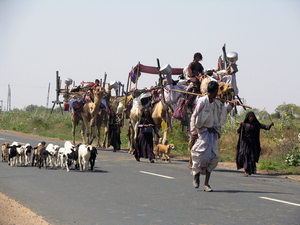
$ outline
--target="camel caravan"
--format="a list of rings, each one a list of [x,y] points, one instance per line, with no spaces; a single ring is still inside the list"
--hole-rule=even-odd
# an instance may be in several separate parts
[[[122,114],[122,125],[128,126],[129,144],[130,145],[128,153],[134,154],[135,150],[135,144],[140,131],[139,124],[145,108],[149,109],[150,113],[155,125],[155,129],[163,131],[163,138],[159,137],[158,132],[154,132],[153,141],[153,150],[162,149],[161,145],[167,146],[163,157],[170,162],[170,145],[167,140],[168,132],[172,130],[172,121],[177,120],[181,120],[181,125],[189,127],[189,119],[199,96],[204,96],[207,92],[207,86],[210,81],[216,81],[219,85],[219,89],[217,98],[223,102],[229,102],[233,99],[238,99],[241,106],[245,107],[238,96],[238,91],[236,78],[238,54],[234,52],[226,54],[224,44],[223,51],[223,55],[218,58],[218,67],[204,71],[193,77],[189,65],[185,68],[173,68],[168,64],[161,68],[157,58],[157,67],[144,65],[139,63],[129,72],[126,90],[124,90],[124,85],[119,81],[114,81],[106,83],[107,74],[105,73],[104,81],[96,79],[95,82],[83,82],[77,86],[69,87],[73,81],[69,78],[65,80],[66,88],[64,89],[57,88],[57,93],[64,96],[64,111],[71,111],[72,119],[72,144],[75,145],[75,128],[82,120],[81,135],[83,144],[91,145],[97,136],[96,147],[107,148],[110,144],[106,142],[109,130],[108,126],[109,116],[113,112],[118,115]],[[158,79],[156,84],[148,88],[138,89],[137,85],[142,73],[146,73],[156,75]],[[103,140],[100,144],[101,126],[104,126],[103,133]],[[158,152],[154,152],[155,158],[159,157]],[[111,95],[112,90],[115,90],[116,96]],[[59,84],[61,78],[57,77]],[[178,75],[178,79],[172,79]],[[173,149],[175,145],[171,145]]]

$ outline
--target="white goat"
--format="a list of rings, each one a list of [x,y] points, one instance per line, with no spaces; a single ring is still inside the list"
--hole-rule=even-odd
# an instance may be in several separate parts
[[[73,164],[75,164],[75,168],[76,170],[76,166],[78,158],[78,149],[79,148],[75,149],[76,146],[71,143],[70,141],[66,141],[64,145],[63,160],[65,160],[65,162],[66,168],[68,173],[69,171],[69,167]]]
[[[47,160],[47,163],[49,166],[52,165],[51,169],[52,168],[57,167],[57,163],[58,153],[60,147],[58,145],[54,145],[50,143],[50,145],[49,143],[46,149],[49,153]]]
[[[17,152],[16,161],[17,159],[17,165],[21,165],[19,166],[25,165],[25,147],[24,145],[20,147],[18,147],[16,148]]]
[[[25,151],[25,166],[29,166],[27,165],[31,163],[31,158],[33,151],[33,147],[28,143],[24,145]]]
[[[89,167],[89,165],[90,151],[92,150],[92,146],[82,145],[80,145],[78,151],[78,158],[80,170],[87,171]]]
[[[65,158],[63,157],[65,149],[66,148],[60,148],[58,152],[57,164],[61,166],[62,169],[66,168],[65,167]]]

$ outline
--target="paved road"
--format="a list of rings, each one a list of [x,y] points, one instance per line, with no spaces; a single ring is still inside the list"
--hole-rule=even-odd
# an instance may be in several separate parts
[[[0,192],[17,201],[37,214],[43,216],[46,221],[52,224],[78,224],[83,225],[100,224],[109,225],[128,224],[132,225],[139,224],[157,224],[161,225],[186,224],[300,224],[300,183],[289,179],[279,178],[266,175],[254,175],[250,177],[243,177],[243,172],[218,168],[212,173],[210,185],[215,192],[209,193],[203,192],[201,188],[205,177],[200,178],[200,189],[193,188],[189,169],[187,169],[187,162],[179,161],[173,161],[169,164],[164,162],[152,163],[142,159],[141,162],[136,162],[133,156],[123,152],[113,152],[107,149],[98,149],[98,154],[95,172],[82,172],[73,170],[69,171],[58,169],[39,169],[35,167],[10,167],[4,162],[0,163]],[[0,143],[16,141],[35,145],[42,140],[5,133],[0,131]],[[50,142],[62,146],[63,142]]]

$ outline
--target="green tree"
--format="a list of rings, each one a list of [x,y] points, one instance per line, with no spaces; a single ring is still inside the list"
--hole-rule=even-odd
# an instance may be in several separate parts
[[[29,112],[33,112],[37,110],[38,106],[36,105],[32,105],[32,104],[28,106],[27,106],[25,110],[25,111]]]
[[[294,104],[288,104],[284,103],[281,105],[277,106],[277,109],[276,107],[275,112],[280,114],[282,116],[284,114],[285,114],[290,117],[293,118],[300,118],[300,107]]]

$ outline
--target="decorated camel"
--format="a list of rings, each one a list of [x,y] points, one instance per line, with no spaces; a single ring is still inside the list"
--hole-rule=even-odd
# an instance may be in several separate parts
[[[102,98],[101,101],[101,107],[97,114],[97,119],[95,123],[95,124],[97,128],[97,143],[96,147],[101,147],[105,148],[106,146],[106,141],[108,134],[108,120],[109,112],[106,106],[108,105],[110,95],[106,93],[104,93]],[[100,145],[101,126],[103,125],[104,129],[104,133],[102,145]]]
[[[82,117],[85,128],[83,131],[84,142],[90,144],[91,144],[96,136],[95,131],[95,125],[99,123],[97,121],[98,117],[98,113],[100,109],[102,97],[104,92],[104,88],[99,86],[93,90],[94,98],[94,102],[90,101],[86,103],[83,107],[83,111],[81,113],[81,117]],[[86,134],[87,142],[85,142],[85,137],[84,133],[86,130]]]
[[[129,153],[133,154],[134,150],[134,141],[136,140],[138,133],[137,135],[138,129],[138,124],[140,119],[142,115],[142,111],[145,105],[151,101],[152,97],[151,93],[149,91],[147,94],[147,92],[143,94],[142,94],[138,97],[134,98],[132,103],[132,107],[130,111],[129,119],[130,119],[129,125],[130,131],[130,148],[128,153]],[[142,100],[143,98],[143,102]]]
[[[130,148],[128,153],[133,154],[134,152],[134,141],[136,140],[137,136],[138,127],[138,123],[142,115],[142,109],[136,108],[132,108],[130,112],[130,120],[129,124],[130,132]]]
[[[132,106],[132,95],[130,94],[131,95],[121,96],[111,96],[110,103],[111,101],[111,106],[113,111],[117,113],[116,114],[122,113],[122,115],[125,111],[125,118],[128,119],[129,119],[130,115],[130,111]],[[125,107],[126,104],[126,109]]]
[[[79,113],[74,113],[72,116],[72,128],[73,144],[75,144],[75,129],[78,124],[78,123],[81,119],[83,122],[82,124],[81,135],[83,139],[83,143],[86,144],[86,143],[91,144],[96,136],[95,131],[95,125],[97,126],[98,130],[98,140],[97,147],[100,147],[100,130],[99,123],[101,126],[101,121],[105,118],[104,113],[102,115],[98,113],[100,109],[102,99],[104,91],[104,87],[97,87],[93,90],[94,98],[94,102],[90,100],[84,104],[81,112]],[[86,137],[85,135],[86,132]]]
[[[163,121],[167,124],[167,128],[164,130],[163,131],[163,136],[162,143],[163,145],[167,145],[167,138],[168,130],[171,126],[171,122],[172,112],[171,108],[167,105],[161,100],[155,106],[152,113],[152,117],[154,121],[155,125],[158,130],[159,130],[163,127],[161,125]],[[157,145],[159,141],[159,138],[157,134],[155,134],[154,139],[154,144]]]
[[[108,88],[108,92],[103,92],[102,97],[98,96],[94,100],[95,107],[99,108],[100,103],[100,109],[96,116],[96,122],[92,116],[88,117],[88,120],[90,124],[90,132],[86,136],[94,135],[91,137],[91,141],[87,141],[91,143],[95,136],[93,132],[95,125],[97,129],[97,142],[96,147],[101,147],[106,148],[106,143],[108,132],[108,120],[109,112],[106,106],[111,102],[112,109],[116,112],[117,107],[122,106],[119,111],[124,112],[125,98],[124,96],[115,97],[110,95],[111,88]],[[83,111],[91,108],[86,106],[85,110],[81,105],[81,110],[77,111],[72,114],[72,128],[73,144],[75,144],[75,129],[81,119],[82,121],[81,135],[84,143],[86,143],[85,138],[85,131],[88,130],[85,125],[82,118],[82,114],[89,115]],[[103,141],[101,145],[100,143],[101,128],[103,124],[104,131]],[[82,88],[78,94],[77,98],[81,98],[81,96],[85,93]],[[126,103],[128,109],[128,104],[131,99],[131,95],[128,95]],[[130,110],[126,110],[126,118],[129,118],[129,114]],[[92,101],[89,100],[86,104],[92,104]],[[94,85],[88,85],[91,87]],[[76,93],[71,93],[74,95]],[[101,100],[99,103],[99,99]],[[98,94],[93,93],[96,95]]]
[[[155,95],[152,90],[152,93],[145,93],[145,96],[141,96],[137,98],[133,99],[133,105],[131,110],[130,111],[130,149],[128,153],[133,153],[134,149],[134,142],[136,139],[138,135],[137,133],[138,129],[138,123],[141,117],[142,113],[142,109],[146,106],[148,106],[151,100],[154,100],[155,96]],[[171,123],[171,119],[172,113],[171,108],[164,103],[160,100],[155,105],[152,112],[152,117],[154,121],[156,127],[159,131],[161,128],[161,124],[163,120],[166,123],[168,128],[171,126],[170,121]],[[167,145],[167,137],[168,129],[163,130],[163,139],[162,143]],[[154,144],[157,145],[159,141],[159,139],[158,134],[154,134]],[[168,111],[168,116],[167,114]]]
[[[234,94],[234,90],[231,84],[230,83],[220,82],[219,83],[219,88],[217,96],[217,98],[225,100],[231,100],[233,98]],[[202,94],[207,94],[207,88],[208,84],[211,80],[210,78],[206,78],[202,80],[200,89]]]

